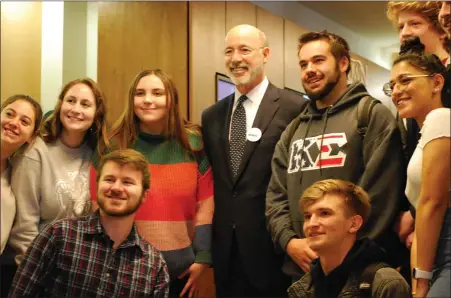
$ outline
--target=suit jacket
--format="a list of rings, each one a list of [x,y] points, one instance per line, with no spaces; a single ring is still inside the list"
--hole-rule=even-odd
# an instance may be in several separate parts
[[[276,144],[285,128],[300,112],[306,100],[292,92],[278,88],[270,83],[265,93],[256,115],[253,125],[261,130],[262,134],[261,138],[255,142],[247,141],[242,158],[237,177],[234,182],[231,172],[229,156],[229,128],[234,98],[234,93],[205,110],[202,115],[203,138],[206,152],[212,166],[214,181],[215,212],[213,222],[213,234],[212,253],[215,276],[217,283],[224,282],[228,279],[230,251],[234,228],[240,253],[246,275],[253,286],[262,289],[271,288],[279,283],[283,255],[276,255],[267,227],[265,215],[265,207],[266,191],[271,175],[271,161]]]

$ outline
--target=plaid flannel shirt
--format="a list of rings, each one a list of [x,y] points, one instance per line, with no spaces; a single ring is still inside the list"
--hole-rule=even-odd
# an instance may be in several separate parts
[[[135,224],[128,238],[118,247],[113,250],[113,242],[108,236],[101,225],[99,211],[91,215],[78,218],[60,220],[46,226],[35,239],[28,249],[24,260],[20,265],[16,274],[8,297],[141,297],[168,297],[169,287],[169,277],[166,264],[160,252],[144,240],[138,233]]]

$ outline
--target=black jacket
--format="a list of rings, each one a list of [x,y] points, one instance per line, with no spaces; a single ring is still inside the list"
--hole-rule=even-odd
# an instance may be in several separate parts
[[[263,290],[273,287],[278,287],[282,274],[281,269],[283,255],[276,255],[266,224],[265,215],[265,203],[266,191],[271,174],[271,160],[275,146],[285,128],[300,112],[306,100],[292,92],[278,88],[269,84],[258,110],[253,125],[261,130],[263,136],[256,142],[247,141],[236,181],[232,178],[229,160],[229,130],[234,94],[227,97],[205,110],[202,116],[203,138],[207,155],[211,163],[214,179],[214,190],[215,212],[213,222],[212,258],[216,282],[221,285],[226,284],[229,277],[230,251],[234,229],[245,272],[250,282],[256,287]]]

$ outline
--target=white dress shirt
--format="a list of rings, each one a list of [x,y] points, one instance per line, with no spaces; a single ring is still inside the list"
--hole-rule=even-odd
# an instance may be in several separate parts
[[[249,92],[245,94],[248,98],[243,102],[243,106],[245,110],[246,114],[246,133],[253,127],[253,123],[255,119],[258,109],[265,93],[269,84],[267,77],[265,76],[264,80],[256,86]],[[234,104],[233,102],[231,121],[233,121],[233,114],[236,108],[239,99],[242,95],[235,87]],[[232,124],[229,128],[229,141],[230,139],[230,133]]]

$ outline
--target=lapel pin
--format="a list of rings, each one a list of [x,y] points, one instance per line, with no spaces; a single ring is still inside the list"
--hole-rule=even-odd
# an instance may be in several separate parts
[[[251,142],[256,142],[261,139],[262,134],[261,130],[258,128],[255,127],[250,129],[249,130],[247,133],[247,140]]]

